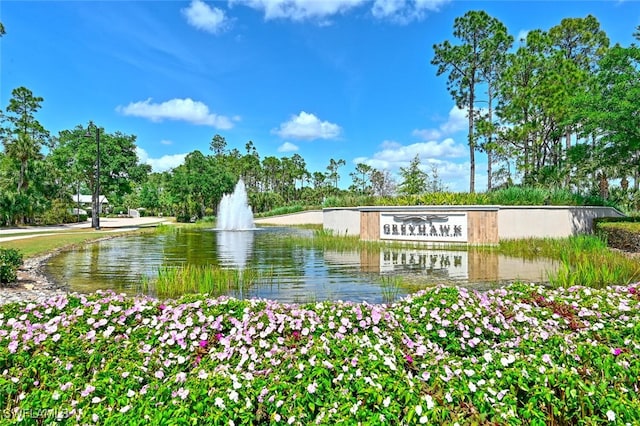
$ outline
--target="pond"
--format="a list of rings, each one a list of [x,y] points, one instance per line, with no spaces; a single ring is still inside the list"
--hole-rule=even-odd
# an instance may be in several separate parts
[[[262,298],[295,303],[326,300],[338,300],[375,303],[386,302],[414,291],[441,283],[450,283],[473,287],[487,288],[517,280],[532,282],[547,282],[548,273],[558,269],[554,263],[546,259],[528,260],[484,252],[429,249],[375,249],[360,251],[340,251],[309,247],[302,247],[287,243],[287,236],[313,236],[313,230],[291,227],[266,227],[251,231],[220,231],[209,229],[184,227],[162,233],[137,234],[105,240],[59,254],[51,259],[45,267],[45,273],[55,282],[65,286],[71,291],[85,293],[106,289],[132,294],[143,293],[141,282],[157,278],[160,268],[186,265],[209,265],[241,271],[250,268],[260,271],[269,271],[271,279],[240,290],[230,290],[228,295],[243,298]],[[389,286],[394,277],[400,277],[401,286]]]

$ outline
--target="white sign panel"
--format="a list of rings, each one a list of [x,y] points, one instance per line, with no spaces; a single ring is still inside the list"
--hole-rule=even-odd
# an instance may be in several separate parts
[[[451,212],[407,212],[405,213],[399,212],[397,213],[381,213],[380,218],[380,239],[387,240],[464,243],[467,243],[467,213]]]

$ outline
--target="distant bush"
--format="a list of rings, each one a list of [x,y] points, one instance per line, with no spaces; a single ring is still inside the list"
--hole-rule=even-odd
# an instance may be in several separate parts
[[[38,223],[44,225],[53,225],[67,223],[72,223],[77,221],[77,215],[72,214],[72,213],[67,202],[60,200],[55,200],[51,203],[51,207],[38,217]],[[86,221],[86,214],[85,219]]]
[[[256,217],[267,217],[279,215],[290,214],[300,212],[305,210],[305,207],[300,205],[292,205],[290,206],[286,206],[280,207],[270,210],[266,212],[260,213],[253,215]]]
[[[0,248],[0,284],[5,284],[15,282],[17,279],[17,269],[23,264],[23,255],[16,249],[6,249]]]
[[[250,193],[248,197],[249,197],[249,203],[251,206],[254,213],[258,213],[267,212],[285,204],[285,202],[283,198],[280,194],[272,192],[260,192],[256,193]]]
[[[322,207],[351,207],[367,205],[388,206],[394,205],[401,206],[436,205],[498,205],[521,206],[564,205],[568,206],[601,205],[615,206],[613,202],[608,202],[599,196],[589,195],[585,196],[562,189],[553,190],[530,187],[513,186],[511,187],[482,193],[446,192],[430,192],[419,194],[381,197],[365,196],[338,196],[326,197]]]

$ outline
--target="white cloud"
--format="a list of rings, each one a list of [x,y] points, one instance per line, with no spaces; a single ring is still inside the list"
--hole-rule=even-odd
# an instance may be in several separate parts
[[[341,132],[341,128],[336,124],[326,121],[322,121],[313,114],[301,111],[299,115],[295,115],[291,116],[290,120],[281,124],[279,129],[272,130],[272,133],[276,134],[283,138],[288,138],[302,140],[327,139],[333,139],[338,137]]]
[[[187,8],[182,9],[182,12],[190,25],[200,30],[215,34],[222,32],[228,27],[228,21],[224,11],[216,7],[211,7],[202,1],[200,0],[192,0]]]
[[[136,150],[140,163],[147,164],[151,166],[153,172],[163,172],[174,168],[184,163],[184,160],[187,154],[186,153],[182,154],[165,155],[161,157],[156,159],[150,158],[147,152],[143,149],[139,147],[136,147]]]
[[[434,141],[417,143],[405,145],[395,141],[383,141],[379,149],[372,157],[358,157],[353,159],[353,164],[363,163],[379,170],[387,170],[393,174],[397,181],[401,180],[399,173],[401,167],[407,167],[417,154],[419,158],[422,170],[430,174],[432,164],[436,166],[439,177],[448,190],[457,191],[463,191],[468,190],[469,165],[467,161],[461,163],[455,162],[466,158],[467,150],[465,145],[457,144],[451,137],[440,142]]]
[[[372,4],[370,11],[374,17],[393,21],[399,23],[404,23],[422,19],[427,11],[437,11],[442,5],[452,0],[376,0],[372,2],[368,0],[229,0],[230,5],[240,4],[263,12],[265,20],[276,19],[289,19],[293,21],[316,20],[322,23],[326,23],[333,17],[347,12],[367,4]]]
[[[161,144],[166,145],[171,145],[174,143],[170,140],[164,140],[164,139],[160,141]]]
[[[294,21],[317,20],[324,23],[329,18],[338,14],[344,13],[367,2],[369,0],[316,0],[312,1],[308,0],[229,0],[230,5],[237,4],[244,5],[263,12],[265,20],[278,19],[289,19]]]
[[[425,140],[436,140],[441,138],[441,137],[450,135],[468,128],[468,122],[466,110],[461,109],[456,106],[454,106],[449,112],[447,121],[441,124],[438,129],[417,129],[412,132],[412,134]]]
[[[116,111],[125,115],[147,118],[155,122],[160,122],[166,119],[173,120],[180,120],[199,125],[205,125],[214,127],[220,129],[229,129],[233,127],[232,120],[225,116],[215,114],[210,112],[208,106],[201,102],[193,100],[189,98],[181,99],[174,99],[160,103],[152,103],[150,97],[148,100],[129,103],[127,106],[117,106]]]
[[[371,11],[374,17],[381,19],[386,19],[397,23],[404,24],[414,21],[418,21],[423,19],[428,11],[438,11],[441,6],[451,0],[375,0]]]
[[[278,153],[279,152],[289,152],[298,151],[299,147],[298,146],[294,144],[289,142],[285,142],[277,148]]]
[[[463,157],[466,153],[466,149],[463,145],[457,144],[450,137],[441,142],[432,141],[416,143],[404,146],[396,143],[385,142],[382,150],[375,153],[373,158],[379,160],[387,161],[391,164],[396,163],[409,163],[417,154],[421,160],[432,158],[438,159],[447,158],[458,158]]]

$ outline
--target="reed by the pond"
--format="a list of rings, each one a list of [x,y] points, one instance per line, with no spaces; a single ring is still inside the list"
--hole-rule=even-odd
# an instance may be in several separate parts
[[[142,283],[144,293],[154,293],[159,297],[163,298],[167,297],[172,298],[191,293],[209,294],[215,296],[227,294],[231,291],[239,291],[246,289],[259,282],[269,281],[273,279],[273,270],[258,271],[254,268],[247,268],[240,270],[223,268],[213,265],[201,265],[185,264],[177,267],[170,267],[166,266],[160,267],[156,279],[146,280]]]
[[[549,282],[556,287],[570,287],[576,285],[582,285],[596,288],[600,288],[610,285],[624,285],[640,280],[640,262],[624,253],[610,249],[602,238],[594,235],[578,235],[567,238],[553,239],[536,239],[510,240],[501,242],[499,247],[500,253],[521,256],[527,258],[544,257],[560,261],[560,266],[557,272],[549,274]]]

